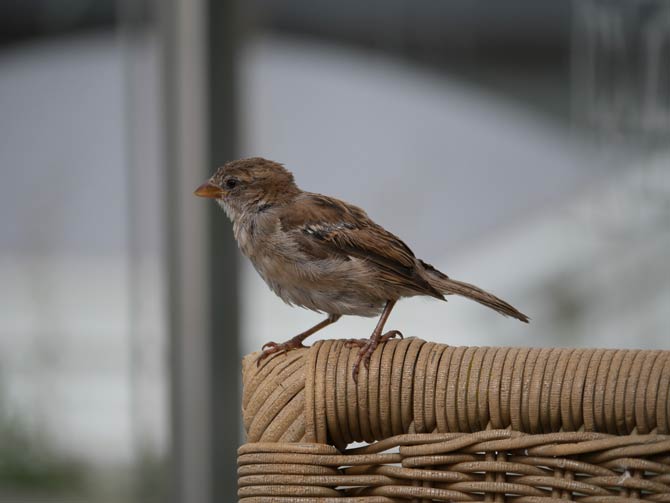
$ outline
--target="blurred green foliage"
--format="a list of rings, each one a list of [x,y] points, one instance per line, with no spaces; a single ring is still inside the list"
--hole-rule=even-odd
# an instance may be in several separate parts
[[[62,455],[57,455],[50,449],[42,439],[37,439],[17,420],[0,417],[0,487],[16,490],[23,489],[63,493],[82,490],[85,486],[85,467],[72,460],[64,459]]]

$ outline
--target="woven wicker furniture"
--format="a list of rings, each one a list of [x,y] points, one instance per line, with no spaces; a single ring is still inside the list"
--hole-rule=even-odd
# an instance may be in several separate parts
[[[243,417],[248,442],[239,449],[239,498],[246,503],[281,502],[504,501],[537,502],[553,499],[589,502],[632,501],[670,501],[670,351],[453,347],[414,339],[390,341],[373,354],[369,370],[361,369],[357,384],[350,375],[357,349],[348,349],[342,340],[319,341],[312,347],[269,359],[257,368],[254,354],[244,359]],[[369,446],[346,449],[348,443],[365,440]]]

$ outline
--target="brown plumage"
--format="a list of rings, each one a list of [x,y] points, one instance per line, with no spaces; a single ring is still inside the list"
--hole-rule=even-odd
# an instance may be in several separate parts
[[[501,299],[471,284],[453,280],[429,264],[417,258],[402,240],[371,220],[362,209],[334,198],[300,190],[294,182],[293,175],[279,163],[256,157],[228,162],[194,193],[199,196],[215,198],[231,219],[235,236],[241,249],[271,289],[285,302],[328,314],[327,319],[284,343],[267,343],[258,361],[270,355],[302,346],[302,341],[311,334],[336,321],[342,315],[381,316],[370,338],[365,341],[348,341],[361,347],[358,360],[353,370],[355,379],[361,362],[366,364],[378,343],[400,334],[397,330],[383,334],[383,327],[395,302],[404,297],[425,295],[445,301],[444,296],[455,294],[469,298],[502,314],[528,323],[528,317]]]

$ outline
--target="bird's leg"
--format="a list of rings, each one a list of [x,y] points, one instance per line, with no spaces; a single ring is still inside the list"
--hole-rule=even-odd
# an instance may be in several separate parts
[[[402,334],[397,330],[391,330],[382,335],[383,328],[396,302],[395,300],[388,300],[378,322],[369,339],[365,340],[351,340],[347,341],[347,346],[358,346],[360,349],[355,363],[352,370],[353,379],[357,382],[357,379],[361,362],[365,363],[366,369],[369,367],[369,362],[372,354],[380,342],[385,342],[397,336],[403,338]]]
[[[334,323],[342,316],[339,314],[331,314],[324,320],[314,326],[283,343],[278,343],[271,341],[263,345],[261,354],[257,359],[257,365],[260,365],[261,361],[273,354],[284,353],[293,349],[305,347],[302,343],[306,338],[329,325]]]

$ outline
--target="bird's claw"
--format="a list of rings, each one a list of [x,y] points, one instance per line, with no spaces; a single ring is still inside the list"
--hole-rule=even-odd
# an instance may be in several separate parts
[[[404,337],[402,333],[398,330],[391,330],[382,335],[379,341],[380,342],[386,342],[396,337],[399,337],[400,339],[404,339]]]
[[[368,340],[369,339],[347,339],[345,342],[345,347],[350,348],[355,347],[359,347],[359,348],[365,345]]]
[[[285,353],[294,349],[302,348],[306,347],[299,341],[293,340],[295,339],[291,339],[283,343],[278,343],[271,341],[267,343],[262,346],[262,353],[258,357],[256,361],[257,366],[260,366],[261,362],[265,359],[274,354],[280,354]]]
[[[378,345],[396,337],[404,338],[401,332],[397,330],[392,330],[380,336],[373,334],[373,336],[368,339],[351,339],[346,341],[347,347],[359,347],[360,349],[355,363],[352,369],[352,377],[357,384],[357,382],[361,361],[365,366],[366,370],[369,370],[369,362],[374,351]]]

